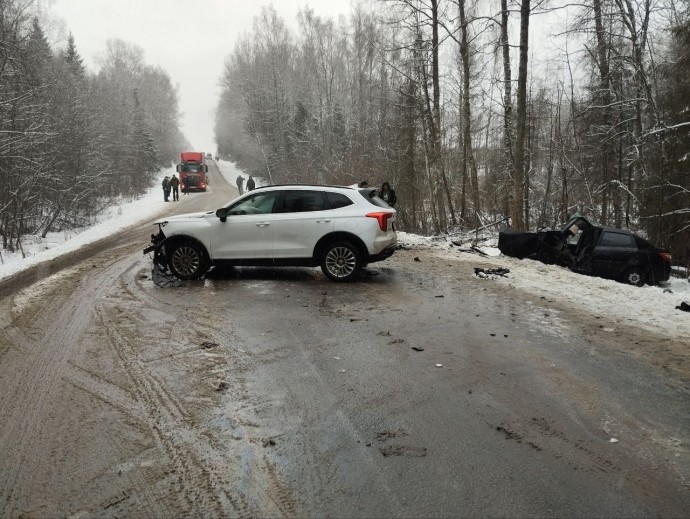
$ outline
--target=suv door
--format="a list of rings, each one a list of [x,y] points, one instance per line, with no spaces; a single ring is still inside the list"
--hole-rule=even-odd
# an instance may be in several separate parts
[[[324,192],[319,190],[287,190],[283,191],[276,209],[276,214],[273,245],[273,254],[275,259],[288,258],[309,258],[313,256],[314,247],[320,238],[333,230],[333,215]]]
[[[211,254],[214,259],[270,259],[272,255],[272,242],[274,231],[273,224],[275,217],[273,210],[279,191],[259,191],[245,197],[228,207],[228,215],[225,222],[219,222],[214,228],[214,234],[211,238],[212,249]]]
[[[619,278],[637,256],[638,251],[637,246],[632,235],[626,233],[604,230],[593,252],[592,260],[593,266],[593,273],[601,276],[615,279]]]

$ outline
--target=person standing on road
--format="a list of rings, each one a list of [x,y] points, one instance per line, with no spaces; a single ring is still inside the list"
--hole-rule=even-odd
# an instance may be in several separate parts
[[[170,184],[169,177],[165,176],[162,182],[162,186],[164,195],[164,201],[166,202],[170,201],[168,199],[170,195]]]
[[[249,179],[248,177],[246,188],[247,186],[247,191],[250,191],[255,189],[255,182],[251,175],[249,175]]]
[[[236,180],[236,184],[240,195],[242,195],[244,191],[243,190],[243,186],[244,180],[242,176],[243,175],[238,175],[237,179]]]
[[[389,182],[384,182],[381,187],[379,194],[380,198],[381,198],[392,207],[394,207],[397,201],[397,197],[394,190],[390,188]]]
[[[179,180],[174,173],[172,177],[170,180],[170,185],[172,189],[173,202],[174,201],[179,201]]]

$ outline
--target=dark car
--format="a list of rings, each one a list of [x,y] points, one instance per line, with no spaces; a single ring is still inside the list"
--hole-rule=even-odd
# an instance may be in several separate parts
[[[646,240],[629,231],[602,226],[594,224],[581,215],[576,213],[562,230],[542,231],[536,233],[504,231],[499,234],[499,249],[506,255],[521,258],[530,257],[549,264],[556,263],[579,273],[612,279],[640,287],[646,283],[655,284],[669,280],[671,268],[671,256],[669,252],[654,246]]]

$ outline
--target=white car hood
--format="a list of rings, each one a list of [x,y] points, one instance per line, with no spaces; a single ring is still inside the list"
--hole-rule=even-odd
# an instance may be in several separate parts
[[[156,220],[153,224],[170,223],[179,222],[190,221],[202,218],[207,215],[214,214],[214,212],[205,211],[207,212],[190,213],[186,214],[169,216]]]

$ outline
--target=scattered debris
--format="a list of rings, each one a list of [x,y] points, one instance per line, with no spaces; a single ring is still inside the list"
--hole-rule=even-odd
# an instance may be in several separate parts
[[[391,336],[391,334],[390,330],[385,330],[380,332],[376,335],[383,336]]]
[[[345,369],[341,369],[340,371],[339,369],[339,373],[345,373],[346,371]]]
[[[274,446],[276,445],[276,441],[273,439],[272,438],[264,440],[262,444],[264,448],[268,446]]]
[[[161,270],[157,263],[154,263],[151,277],[155,285],[159,287],[180,287],[185,285],[185,281],[181,280],[172,274]]]
[[[360,318],[350,318],[350,322],[355,322],[362,321],[362,319]]]
[[[435,366],[435,367],[440,368],[444,366],[440,363],[436,363]]]
[[[690,312],[690,304],[689,304],[686,302],[681,302],[681,304],[675,307],[676,309],[687,312]]]
[[[468,394],[472,394],[472,390],[470,390],[472,389],[468,390]]]
[[[219,380],[214,387],[215,391],[222,391],[228,388],[229,387],[229,383],[227,381],[223,380]]]
[[[387,445],[379,449],[384,457],[396,456],[411,457],[425,457],[427,454],[427,449],[422,447],[418,447],[402,445]]]
[[[663,293],[671,293],[672,295],[673,291],[669,288],[665,288],[663,291]]]
[[[490,336],[494,337],[497,335],[494,333],[490,333]]]
[[[397,431],[389,431],[377,432],[374,438],[378,441],[384,442],[390,439],[395,438],[398,436],[408,436],[407,432],[401,429]]]
[[[436,295],[433,297],[438,298],[443,298],[446,296],[442,295]]]
[[[603,327],[603,331],[608,332],[610,333],[615,331],[615,328],[611,328]]]
[[[138,276],[138,279],[148,279],[148,276],[146,274],[142,274]]]
[[[619,442],[619,440],[615,438],[611,438],[608,442],[614,444]]]
[[[486,268],[474,267],[475,276],[484,279],[496,279],[499,277],[506,277],[507,274],[510,273],[510,270],[506,268]]]
[[[394,339],[387,344],[389,345],[400,344],[405,342],[405,340],[403,339]]]
[[[415,257],[414,260],[414,261],[419,262],[421,261],[419,257]]]
[[[341,360],[341,358],[336,356],[334,356],[333,359],[337,360]]]
[[[219,344],[211,341],[204,341],[200,346],[205,349],[208,349],[213,348],[219,346]]]
[[[411,349],[419,352],[424,351],[424,348],[422,347],[417,346],[413,346],[412,348],[411,346]]]

